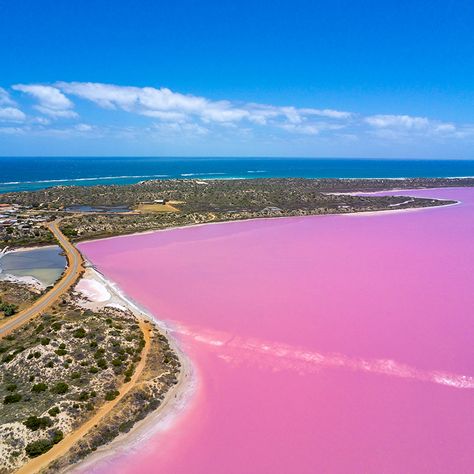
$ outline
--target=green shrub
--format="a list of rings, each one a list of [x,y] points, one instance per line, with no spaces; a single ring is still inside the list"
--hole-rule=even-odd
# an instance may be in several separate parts
[[[40,341],[42,345],[49,345],[50,341],[50,339],[46,337],[43,338],[42,337]]]
[[[54,443],[48,439],[41,439],[28,444],[25,448],[26,454],[30,457],[34,458],[50,450]]]
[[[107,363],[106,360],[102,358],[102,359],[97,360],[97,364],[99,368],[104,369],[108,368],[107,367]]]
[[[21,401],[22,397],[19,393],[13,393],[15,394],[8,395],[4,397],[4,399],[3,403],[6,404],[16,403],[20,401]]]
[[[80,378],[81,375],[80,372],[74,371],[76,372],[72,372],[71,375],[71,379],[76,379]]]
[[[49,415],[54,417],[56,416],[60,413],[60,409],[58,407],[54,407],[52,408],[48,411]]]
[[[56,430],[53,434],[52,439],[52,443],[55,444],[59,443],[64,437],[63,432],[60,430]]]
[[[67,351],[64,349],[59,348],[59,349],[56,350],[55,353],[60,356],[63,356],[67,354]]]
[[[33,385],[33,386],[31,390],[33,392],[38,393],[46,391],[48,387],[47,386],[45,383],[41,382],[40,383]]]
[[[42,417],[40,418],[35,416],[31,416],[26,419],[23,423],[26,427],[33,431],[37,431],[39,429],[43,429],[49,427],[52,423],[49,417]]]
[[[119,395],[119,391],[115,390],[112,390],[105,393],[105,400],[109,401],[113,400]]]
[[[84,328],[80,327],[73,332],[73,336],[76,338],[84,338],[86,335],[86,330]]]
[[[1,303],[0,301],[0,311],[3,311],[5,316],[5,317],[9,317],[15,314],[18,310],[18,306],[14,304],[5,303]]]
[[[56,331],[60,330],[62,326],[61,323],[57,322],[56,322],[52,324],[51,327],[54,331]]]
[[[105,354],[105,350],[103,348],[98,348],[94,354],[94,358],[96,359],[100,359]]]
[[[15,355],[12,353],[5,355],[2,359],[2,363],[8,363],[14,359]]]
[[[12,392],[16,390],[17,388],[17,384],[13,383],[12,384],[8,384],[6,387],[6,390]]]
[[[36,334],[37,332],[37,334],[44,330],[44,325],[45,324],[41,323],[36,327],[35,332]]]
[[[99,369],[97,367],[93,366],[92,365],[89,369],[89,372],[93,374],[100,372],[99,371]]]
[[[133,375],[135,368],[133,365],[131,365],[124,371],[124,375],[128,378],[129,378]]]
[[[53,393],[60,394],[64,394],[68,391],[69,387],[68,384],[62,381],[58,382],[57,382],[51,390]]]

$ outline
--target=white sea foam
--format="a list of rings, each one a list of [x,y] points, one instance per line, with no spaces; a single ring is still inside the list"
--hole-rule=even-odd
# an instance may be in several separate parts
[[[0,182],[0,185],[33,184],[53,183],[70,182],[75,182],[90,181],[103,180],[126,179],[158,178],[163,177],[167,177],[170,175],[158,174],[154,175],[130,175],[108,176],[74,178],[52,179],[44,180],[18,181]]]
[[[228,173],[220,172],[205,172],[200,173],[182,173],[179,175],[183,177],[198,176],[210,176],[221,175],[225,175]]]
[[[244,363],[257,365],[263,368],[274,370],[292,370],[302,373],[310,373],[329,368],[346,369],[355,371],[415,380],[439,384],[460,389],[474,389],[474,377],[449,372],[422,370],[397,361],[392,359],[369,359],[349,357],[339,353],[322,353],[281,343],[251,338],[242,338],[223,332],[178,326],[177,332],[199,342],[214,348],[218,353],[218,357],[230,363],[237,365]]]

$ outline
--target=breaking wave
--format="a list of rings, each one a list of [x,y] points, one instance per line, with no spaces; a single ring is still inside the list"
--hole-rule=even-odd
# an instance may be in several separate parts
[[[45,180],[19,181],[0,182],[0,185],[7,185],[30,184],[55,183],[68,182],[94,181],[99,180],[129,179],[136,179],[168,177],[170,175],[160,174],[155,175],[131,175],[109,176],[92,177],[74,178],[51,179]]]
[[[220,172],[203,172],[199,173],[182,173],[179,175],[183,177],[198,176],[210,176],[221,175],[225,175],[228,173]]]

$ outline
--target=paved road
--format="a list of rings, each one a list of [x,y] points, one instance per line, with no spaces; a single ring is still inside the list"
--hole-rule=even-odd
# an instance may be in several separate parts
[[[47,309],[76,282],[83,269],[83,260],[81,255],[77,249],[73,246],[67,238],[60,230],[57,222],[53,222],[46,225],[54,235],[65,252],[68,262],[68,266],[60,280],[55,285],[52,289],[43,295],[28,308],[9,318],[8,321],[0,326],[0,339],[29,320],[37,316]]]

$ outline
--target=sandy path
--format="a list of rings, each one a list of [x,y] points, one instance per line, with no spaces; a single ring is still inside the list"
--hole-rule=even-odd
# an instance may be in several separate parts
[[[151,329],[149,323],[143,319],[139,319],[139,325],[143,333],[145,341],[145,345],[141,355],[141,359],[130,381],[122,386],[119,395],[113,400],[103,405],[92,418],[83,424],[77,429],[69,434],[59,443],[54,446],[46,453],[33,459],[20,468],[16,473],[19,474],[28,474],[35,473],[48,466],[51,462],[64,455],[68,452],[70,448],[80,440],[104,418],[123,399],[136,384],[143,371],[150,350],[151,342],[150,333]]]

